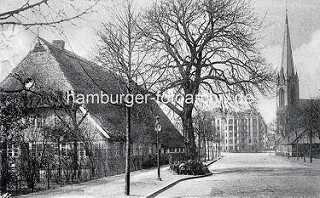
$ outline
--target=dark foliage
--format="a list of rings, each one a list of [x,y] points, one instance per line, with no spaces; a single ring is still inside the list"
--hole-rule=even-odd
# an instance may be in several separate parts
[[[208,166],[201,164],[203,163],[195,160],[189,160],[185,162],[175,163],[170,166],[170,168],[171,170],[178,174],[191,175],[204,175],[210,173],[210,172],[207,167]]]
[[[149,168],[156,167],[157,165],[157,160],[156,155],[150,155],[148,159],[145,160],[142,164],[142,168]],[[161,156],[160,159],[160,165],[164,165],[169,163],[169,161],[167,156]]]

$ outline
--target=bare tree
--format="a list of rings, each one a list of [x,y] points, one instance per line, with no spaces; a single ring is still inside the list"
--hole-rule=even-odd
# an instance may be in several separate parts
[[[304,107],[302,107],[302,117],[301,122],[302,126],[306,131],[308,135],[310,145],[309,150],[310,159],[310,163],[312,163],[313,153],[313,138],[317,136],[319,137],[320,131],[320,125],[319,121],[320,117],[320,104],[319,100],[315,99],[310,99]]]
[[[195,134],[198,135],[198,155],[200,161],[201,159],[201,142],[204,137],[205,130],[206,124],[206,116],[202,113],[204,112],[197,112],[197,114],[194,118],[193,121],[195,122],[193,123],[195,130]]]
[[[8,166],[7,147],[12,142],[18,144],[23,152],[21,160],[24,165],[22,165],[22,172],[28,183],[28,188],[34,189],[35,183],[35,178],[38,170],[42,167],[46,167],[48,174],[50,173],[50,164],[52,164],[52,153],[45,147],[48,142],[54,142],[58,138],[58,144],[60,137],[64,136],[65,141],[67,139],[74,142],[72,163],[73,169],[73,178],[78,178],[79,173],[78,146],[78,140],[83,141],[85,137],[80,131],[79,127],[88,114],[83,112],[79,118],[79,105],[74,103],[67,102],[62,92],[58,92],[48,89],[44,92],[41,89],[31,90],[25,88],[26,82],[21,81],[23,89],[19,90],[1,90],[1,115],[0,119],[1,131],[1,136],[0,136],[2,152],[1,153],[1,161],[2,165],[1,174],[1,193],[5,193],[7,189]],[[22,120],[27,120],[28,116],[42,108],[49,108],[60,121],[60,124],[55,123],[55,126],[50,127],[46,126],[40,130],[36,130],[30,135],[29,130],[21,130],[32,127],[28,122],[26,123]],[[29,144],[26,144],[25,140],[29,140],[29,142],[36,141],[39,137],[43,140],[42,144],[43,146],[40,157],[32,156],[29,150]],[[59,155],[59,175],[61,175],[61,161]],[[48,175],[48,188],[50,176]],[[32,139],[28,138],[29,135]]]
[[[1,170],[0,191],[1,195],[7,192],[8,176],[8,161],[7,152],[8,142],[14,137],[10,136],[10,131],[20,131],[20,130],[23,126],[23,124],[19,121],[22,117],[23,116],[23,112],[25,109],[21,103],[17,103],[17,97],[7,97],[2,95],[1,97],[0,114],[0,137],[1,159]],[[12,133],[18,136],[19,133]]]
[[[289,106],[286,110],[285,115],[286,113],[286,123],[285,130],[287,138],[288,144],[290,144],[289,140],[292,135],[294,135],[297,140],[299,136],[301,131],[302,131],[301,124],[301,109],[298,107],[293,107]],[[299,142],[297,141],[296,143],[297,161],[299,158]],[[289,158],[289,155],[288,156]]]
[[[269,123],[267,125],[267,144],[269,148],[272,147],[273,147],[273,148],[279,144],[279,136],[277,128],[277,123],[276,119],[274,119]]]
[[[118,80],[119,84],[119,90],[121,93],[126,89],[126,97],[131,95],[132,96],[138,93],[145,93],[148,88],[144,82],[149,81],[152,79],[149,74],[152,73],[150,65],[151,59],[150,61],[149,51],[145,49],[142,33],[139,27],[140,27],[139,14],[134,11],[134,3],[130,0],[126,0],[122,9],[124,10],[115,9],[114,21],[102,24],[104,27],[98,34],[102,41],[99,47],[99,56],[97,56],[97,61],[102,65],[110,69]],[[127,104],[125,100],[126,110],[126,118],[127,122],[126,133],[126,184],[125,194],[130,195],[130,158],[131,126],[132,112],[134,106]]]
[[[176,106],[169,102],[167,105],[182,118],[184,133],[187,140],[187,148],[192,157],[195,157],[195,142],[192,115],[197,95],[204,91],[217,95],[220,99],[222,95],[233,95],[241,93],[245,95],[249,93],[253,94],[256,89],[264,93],[270,88],[270,82],[274,79],[271,70],[267,67],[256,46],[257,39],[254,34],[256,30],[262,27],[261,22],[256,18],[247,1],[243,0],[185,0],[179,1],[168,0],[153,4],[151,8],[146,11],[143,21],[145,30],[144,34],[148,42],[148,46],[153,46],[157,54],[161,63],[154,66],[158,69],[160,74],[165,73],[161,76],[158,84],[162,93],[169,90],[184,95],[184,100],[181,106]]]
[[[10,163],[10,159],[7,154],[7,147],[13,145],[21,150],[21,156],[19,170],[19,175],[24,177],[27,183],[28,188],[29,188],[33,191],[35,186],[36,176],[41,164],[49,158],[44,155],[45,151],[45,147],[40,151],[41,155],[32,155],[29,151],[29,144],[27,144],[26,140],[34,141],[35,137],[39,140],[43,141],[43,146],[47,140],[46,130],[45,132],[38,127],[34,127],[35,121],[35,117],[30,115],[34,113],[36,106],[31,106],[28,99],[27,93],[24,91],[22,92],[13,94],[1,95],[1,117],[0,121],[2,127],[0,140],[1,140],[2,151],[1,162],[2,166],[1,177],[1,193],[5,193],[7,190],[7,185],[9,181],[8,177],[9,175],[9,169],[8,164]]]
[[[202,110],[197,109],[196,114],[193,118],[195,131],[195,134],[198,135],[198,151],[199,161],[201,158],[201,152],[202,154],[201,148],[205,149],[204,150],[203,152],[204,154],[204,160],[209,159],[209,142],[218,141],[217,135],[216,134],[216,130],[214,126],[213,121],[214,120],[212,116],[210,116],[210,112]],[[203,142],[203,146],[201,146],[201,142]]]

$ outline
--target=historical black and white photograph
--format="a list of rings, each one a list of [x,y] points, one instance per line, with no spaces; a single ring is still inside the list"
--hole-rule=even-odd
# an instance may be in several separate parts
[[[0,197],[42,198],[169,197],[320,197],[320,0],[0,0]]]

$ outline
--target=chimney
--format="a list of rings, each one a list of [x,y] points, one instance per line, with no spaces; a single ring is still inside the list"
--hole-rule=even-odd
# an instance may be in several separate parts
[[[53,40],[52,42],[54,46],[55,46],[63,50],[64,50],[65,45],[65,41],[61,40]]]

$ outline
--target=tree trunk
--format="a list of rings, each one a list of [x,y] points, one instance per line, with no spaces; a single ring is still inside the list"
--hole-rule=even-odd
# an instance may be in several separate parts
[[[288,160],[290,158],[290,154],[289,149],[290,151],[289,147],[290,149],[289,140],[289,134],[288,136],[287,140],[288,138],[288,143],[287,148]]]
[[[61,170],[61,153],[60,148],[61,150],[60,145],[60,135],[58,138],[58,178],[59,176],[58,180],[59,184],[62,180],[61,175],[62,177]]]
[[[79,132],[78,128],[77,117],[77,110],[72,109],[71,112],[72,120],[74,128],[74,130],[72,136],[74,138],[73,142],[74,146],[73,161],[73,172],[72,179],[73,181],[78,179],[79,162],[78,153],[78,135],[81,135],[77,132]]]
[[[210,149],[208,139],[207,142],[207,159],[210,160]]]
[[[92,155],[91,164],[91,178],[95,178],[95,168],[94,163],[95,165],[94,158]]]
[[[7,144],[6,137],[3,137],[3,142],[2,140],[1,148],[2,152],[1,153],[1,168],[0,185],[0,195],[5,194],[7,191],[7,176],[8,171],[7,154]]]
[[[47,189],[50,189],[50,181],[51,175],[50,164],[48,164],[47,171]]]
[[[216,152],[215,158],[218,158],[218,148],[219,150],[218,145],[216,142],[215,149],[215,154]]]
[[[130,152],[131,132],[131,108],[129,107],[127,107],[127,119],[126,136],[126,158],[125,169],[126,174],[125,181],[125,193],[126,195],[130,195]]]
[[[207,149],[206,148],[206,139],[204,135],[204,161],[206,162]]]
[[[297,142],[296,146],[297,160],[298,162],[299,160],[299,149],[298,144]]]
[[[74,140],[74,148],[73,163],[73,172],[74,170],[73,175],[73,181],[79,179],[77,178],[78,172],[78,141],[76,140]]]
[[[313,158],[312,153],[312,133],[311,131],[309,136],[310,142],[310,163],[312,163],[312,156]]]
[[[221,157],[221,153],[222,149],[220,149],[220,142],[219,140],[217,149],[218,153],[217,157]]]
[[[192,114],[193,104],[184,104],[184,109],[182,119],[184,136],[187,140],[186,143],[187,157],[191,159],[196,159],[197,155],[196,154],[196,148],[194,131],[193,124]]]
[[[212,160],[215,159],[215,147],[212,141],[212,147],[211,145],[212,153]]]
[[[198,136],[198,156],[200,162],[201,159],[201,133],[199,133]]]

